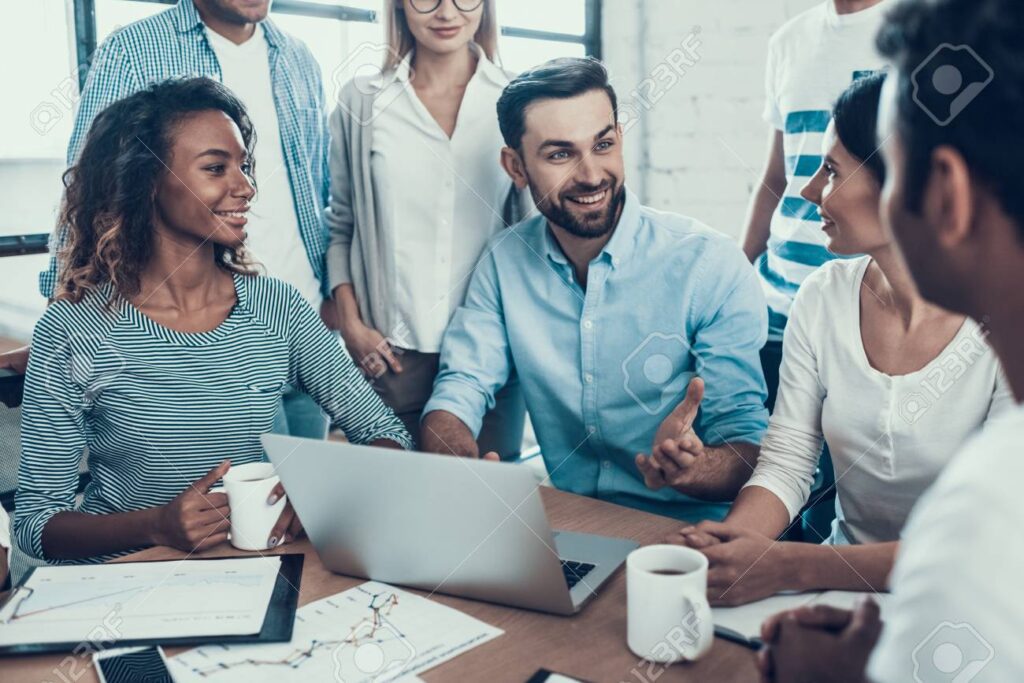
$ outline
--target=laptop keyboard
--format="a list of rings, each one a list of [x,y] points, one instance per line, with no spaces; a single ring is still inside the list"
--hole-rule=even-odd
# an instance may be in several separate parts
[[[597,566],[589,563],[567,560],[561,560],[561,565],[568,587],[571,589]]]

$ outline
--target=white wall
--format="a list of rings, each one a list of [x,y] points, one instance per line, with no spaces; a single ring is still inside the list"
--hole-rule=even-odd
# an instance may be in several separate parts
[[[0,159],[0,235],[49,232],[54,223],[61,191],[60,176],[64,169],[64,162],[57,160],[22,160]],[[4,258],[0,259],[0,336],[26,341],[30,338],[33,326],[45,307],[45,300],[38,292],[38,273],[47,263],[46,255]]]
[[[638,121],[626,133],[627,183],[651,206],[693,216],[728,234],[740,238],[747,201],[762,171],[768,137],[768,125],[762,119],[765,56],[769,36],[786,20],[823,0],[605,0],[603,15],[604,60],[608,65],[620,100],[630,105],[626,114],[639,113]]]

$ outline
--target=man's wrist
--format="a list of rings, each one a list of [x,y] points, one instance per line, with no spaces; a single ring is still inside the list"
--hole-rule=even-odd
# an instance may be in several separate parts
[[[458,416],[442,408],[432,409],[423,416],[421,424],[421,438],[426,450],[442,454],[458,455],[465,457],[479,457],[478,447],[470,429]]]

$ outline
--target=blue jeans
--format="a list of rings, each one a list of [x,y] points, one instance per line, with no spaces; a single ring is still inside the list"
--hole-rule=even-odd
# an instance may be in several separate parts
[[[315,401],[309,396],[289,387],[282,396],[280,408],[275,416],[271,433],[321,440],[326,438],[329,424],[328,418]]]

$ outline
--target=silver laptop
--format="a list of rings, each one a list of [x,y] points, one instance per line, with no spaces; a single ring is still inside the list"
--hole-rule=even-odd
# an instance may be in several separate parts
[[[326,567],[338,573],[454,595],[564,615],[579,611],[639,544],[629,540],[550,529],[533,470],[520,465],[393,450],[265,434],[262,442],[306,531]]]

